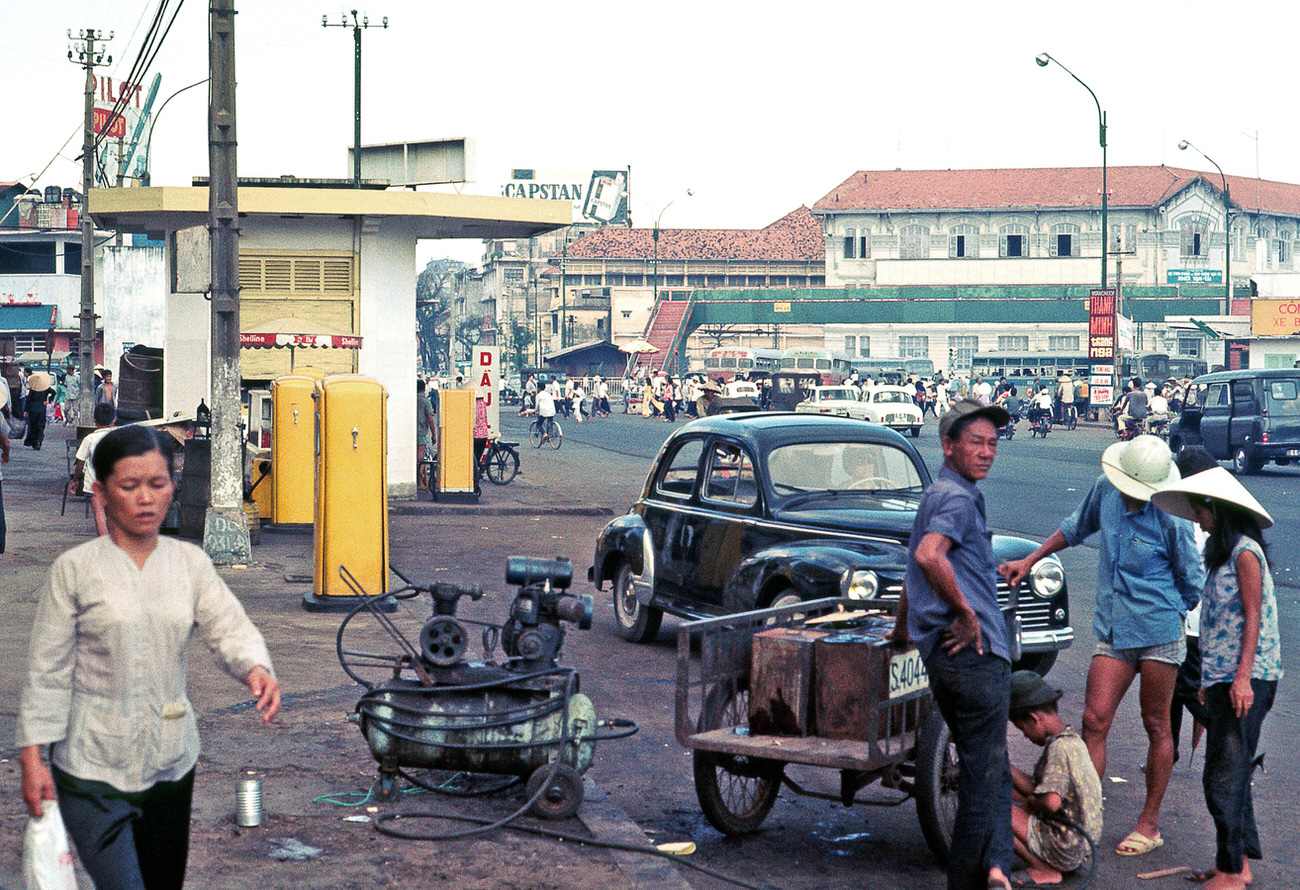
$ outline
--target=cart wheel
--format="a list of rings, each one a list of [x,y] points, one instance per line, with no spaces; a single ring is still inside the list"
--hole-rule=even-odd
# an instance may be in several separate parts
[[[716,829],[730,836],[740,836],[755,833],[770,811],[778,795],[784,766],[778,761],[697,750],[693,754],[694,781],[698,799],[705,816]],[[748,689],[737,690],[729,682],[714,687],[704,698],[698,728],[701,732],[732,726],[748,726]]]
[[[528,778],[525,789],[526,798],[533,799],[554,768],[555,773],[545,790],[531,806],[532,813],[543,818],[557,820],[569,818],[577,814],[584,797],[583,780],[577,770],[565,763],[548,764],[538,768]]]
[[[918,817],[925,840],[940,863],[946,867],[956,813],[959,763],[956,746],[938,708],[931,706],[922,728],[916,756],[916,786],[915,793]]]

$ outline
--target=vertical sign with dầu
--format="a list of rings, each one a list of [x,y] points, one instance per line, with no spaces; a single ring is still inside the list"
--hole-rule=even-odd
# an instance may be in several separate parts
[[[480,346],[475,348],[475,357],[473,370],[476,398],[484,398],[487,409],[490,437],[495,439],[499,434],[500,429],[499,410],[499,377],[500,371],[498,346]]]

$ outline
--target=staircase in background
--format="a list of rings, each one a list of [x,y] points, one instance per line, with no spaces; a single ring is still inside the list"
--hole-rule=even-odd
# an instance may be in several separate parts
[[[693,295],[685,300],[662,299],[656,306],[643,337],[660,351],[653,353],[645,353],[633,356],[628,365],[628,375],[635,375],[638,367],[645,367],[651,372],[666,368],[671,373],[681,373],[682,369],[676,367],[679,352],[684,351],[685,328],[694,300]]]

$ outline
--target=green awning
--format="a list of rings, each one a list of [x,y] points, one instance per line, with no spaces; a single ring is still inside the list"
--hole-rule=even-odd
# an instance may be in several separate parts
[[[1217,339],[1221,338],[1220,334],[1209,326],[1193,317],[1189,317],[1189,321],[1203,332],[1212,338]]]

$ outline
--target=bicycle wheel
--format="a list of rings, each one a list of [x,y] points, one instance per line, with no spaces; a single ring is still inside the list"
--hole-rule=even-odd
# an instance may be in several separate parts
[[[505,485],[512,481],[518,473],[519,467],[519,458],[517,453],[512,449],[497,447],[492,451],[487,460],[486,473],[490,482],[499,485]]]
[[[548,440],[553,450],[557,450],[561,447],[563,440],[563,434],[561,426],[558,422],[552,422],[552,431]]]
[[[540,448],[542,443],[543,437],[542,429],[538,420],[535,420],[529,424],[529,436],[531,444],[535,448]]]

